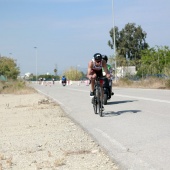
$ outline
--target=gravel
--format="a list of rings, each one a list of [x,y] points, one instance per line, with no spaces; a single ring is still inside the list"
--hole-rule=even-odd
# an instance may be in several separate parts
[[[85,131],[69,118],[65,114],[58,104],[38,93],[29,94],[15,95],[10,94],[0,95],[0,166],[0,170],[74,170],[118,170],[118,166],[110,159],[104,151]]]

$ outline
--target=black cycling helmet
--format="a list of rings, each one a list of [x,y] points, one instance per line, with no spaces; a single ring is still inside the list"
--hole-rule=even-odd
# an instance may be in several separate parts
[[[97,60],[102,60],[102,55],[99,53],[95,53],[94,55],[94,59]]]
[[[106,55],[102,55],[102,59],[106,61],[107,64],[108,58]]]

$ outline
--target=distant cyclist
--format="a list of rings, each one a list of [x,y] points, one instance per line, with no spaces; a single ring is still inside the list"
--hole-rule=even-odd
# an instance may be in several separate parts
[[[97,76],[99,77],[103,77],[102,71],[102,67],[103,68],[106,74],[106,77],[109,78],[110,78],[110,75],[107,68],[106,61],[102,59],[102,55],[99,53],[95,53],[92,60],[90,62],[89,60],[87,74],[87,79],[88,77],[90,81],[91,79],[91,88],[90,97],[93,97],[94,95],[94,88],[95,80]],[[103,98],[103,94],[102,92],[102,96]],[[102,90],[103,92],[103,87]]]
[[[62,83],[66,83],[67,80],[65,76],[63,74],[62,79]]]

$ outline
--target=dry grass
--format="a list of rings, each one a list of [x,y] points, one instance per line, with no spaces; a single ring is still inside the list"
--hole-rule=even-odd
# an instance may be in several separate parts
[[[65,162],[66,162],[65,158],[60,158],[62,159],[56,159],[54,163],[54,166],[57,167],[62,166],[66,164]]]
[[[34,93],[37,91],[31,87],[28,86],[27,82],[23,81],[12,81],[4,82],[0,81],[0,94],[29,94]]]
[[[139,88],[144,88],[159,89],[170,89],[170,80],[162,79],[158,78],[154,78],[142,79],[138,81],[133,81],[126,78],[122,78],[117,81],[119,82],[114,83],[114,86],[123,87]]]
[[[41,162],[36,164],[36,168],[37,170],[46,169],[56,169],[56,167],[58,167],[62,166],[66,164],[66,162],[65,158],[58,158],[57,160],[56,158],[54,162],[46,161]]]
[[[87,154],[93,153],[91,151],[87,150],[80,150],[72,151],[74,150],[70,151],[72,150],[64,151],[63,149],[64,153],[65,156],[74,155]]]

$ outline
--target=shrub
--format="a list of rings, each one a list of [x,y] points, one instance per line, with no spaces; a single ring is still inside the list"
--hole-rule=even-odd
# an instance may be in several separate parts
[[[120,86],[130,86],[134,83],[132,81],[127,78],[121,78],[119,79],[117,84]]]
[[[4,93],[5,94],[14,93],[12,94],[17,94],[20,93],[18,94],[32,93],[36,91],[32,88],[30,87],[29,87],[25,81],[16,80],[16,81],[11,80],[7,82],[4,82],[0,81],[0,94]]]
[[[166,88],[170,89],[170,79],[167,79],[165,84]]]

